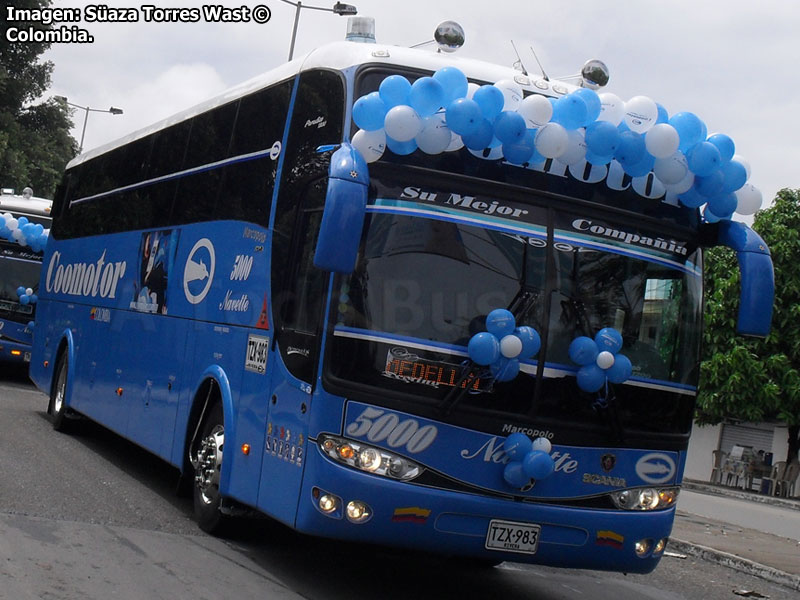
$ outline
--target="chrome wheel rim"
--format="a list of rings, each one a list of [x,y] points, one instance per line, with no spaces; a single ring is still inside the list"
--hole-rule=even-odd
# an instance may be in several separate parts
[[[62,365],[58,375],[58,379],[56,385],[56,391],[53,403],[53,410],[55,415],[59,414],[63,407],[65,394],[66,380],[66,367]]]
[[[201,442],[196,454],[194,463],[195,467],[195,483],[198,489],[201,500],[206,504],[212,504],[218,497],[224,441],[224,426],[216,425],[212,430]]]

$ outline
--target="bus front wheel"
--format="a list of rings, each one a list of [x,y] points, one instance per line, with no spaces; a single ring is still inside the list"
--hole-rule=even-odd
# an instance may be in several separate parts
[[[51,416],[53,429],[62,432],[67,432],[72,424],[72,420],[67,415],[69,410],[67,406],[66,399],[68,368],[68,362],[67,353],[62,353],[57,362],[55,379],[51,389],[50,400],[48,411]]]
[[[194,445],[191,455],[191,461],[194,471],[193,499],[195,516],[201,529],[212,534],[221,534],[227,524],[227,517],[221,513],[222,499],[219,489],[224,445],[224,425],[222,409],[220,403],[215,403],[204,420],[197,440]]]

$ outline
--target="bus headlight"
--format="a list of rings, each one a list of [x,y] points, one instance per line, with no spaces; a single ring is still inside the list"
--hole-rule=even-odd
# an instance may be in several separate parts
[[[668,508],[674,505],[677,499],[679,491],[679,487],[674,487],[662,488],[635,488],[617,491],[610,494],[612,501],[617,508],[625,510],[632,510],[643,511],[660,510]]]
[[[367,472],[394,479],[408,481],[417,477],[424,471],[421,466],[394,453],[362,443],[334,436],[323,434],[318,439],[319,448],[324,454],[339,463]]]

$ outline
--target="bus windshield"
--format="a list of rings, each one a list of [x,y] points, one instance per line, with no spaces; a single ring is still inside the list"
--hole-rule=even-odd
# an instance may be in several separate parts
[[[592,336],[603,327],[614,327],[624,335],[623,353],[633,361],[633,377],[616,391],[619,424],[627,431],[685,433],[690,429],[698,352],[702,289],[699,251],[684,241],[663,238],[655,231],[644,231],[634,223],[609,225],[608,218],[590,217],[579,210],[547,209],[528,194],[523,203],[510,197],[401,183],[373,177],[373,191],[359,262],[353,275],[342,279],[333,316],[335,322],[330,371],[335,380],[389,391],[387,402],[415,402],[437,407],[458,384],[467,359],[466,346],[471,336],[485,329],[485,317],[494,308],[507,308],[523,292],[526,300],[516,315],[517,324],[533,326],[545,342],[538,355],[522,364],[522,373],[508,384],[478,385],[460,401],[458,411],[485,419],[489,413],[515,423],[548,421],[593,426],[609,431],[587,395],[574,383],[577,366],[568,359],[568,344],[578,336]]]

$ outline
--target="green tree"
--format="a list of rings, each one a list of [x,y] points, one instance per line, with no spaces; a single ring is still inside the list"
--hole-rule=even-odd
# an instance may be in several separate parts
[[[0,27],[0,85],[0,185],[20,189],[26,186],[31,186],[38,197],[51,197],[67,162],[77,153],[77,143],[69,133],[72,123],[67,106],[52,99],[40,100],[50,85],[53,64],[49,61],[40,62],[40,55],[48,49],[49,43],[10,43],[5,40],[8,27],[47,29],[51,26],[33,22],[8,22],[4,10]],[[51,7],[51,0],[18,0],[13,3],[17,9],[42,9]]]
[[[774,266],[776,290],[771,332],[767,338],[760,340],[736,336],[735,330],[739,291],[739,275],[734,252],[725,248],[715,248],[706,253],[706,320],[704,338],[704,360],[701,365],[700,392],[698,398],[697,420],[701,423],[718,423],[726,416],[751,421],[776,418],[789,426],[789,448],[787,462],[798,460],[800,445],[800,319],[800,190],[780,190],[771,208],[756,213],[753,228],[769,246]]]

